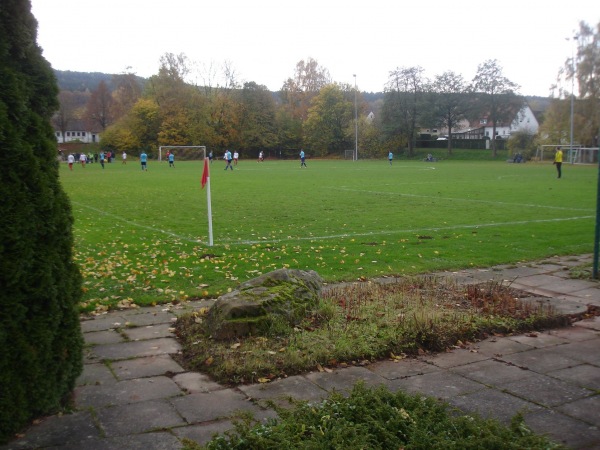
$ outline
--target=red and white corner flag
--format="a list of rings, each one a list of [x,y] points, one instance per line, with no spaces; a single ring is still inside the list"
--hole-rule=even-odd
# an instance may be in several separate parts
[[[209,178],[209,171],[208,162],[207,158],[204,158],[204,164],[202,176],[201,180],[201,184],[202,188],[204,188]]]
[[[204,157],[204,165],[201,180],[201,185],[203,189],[207,184],[207,200],[208,222],[209,246],[213,246],[212,216],[211,200],[210,179],[208,158]]]

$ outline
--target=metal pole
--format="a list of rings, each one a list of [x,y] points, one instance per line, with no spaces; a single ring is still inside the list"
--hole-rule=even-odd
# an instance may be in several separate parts
[[[574,86],[575,70],[574,47],[573,42],[578,38],[576,34],[573,38],[565,38],[571,42],[572,57],[571,60],[571,70],[572,85],[571,94],[570,117],[570,145],[569,158],[572,165],[574,162],[573,144],[574,142]]]
[[[357,102],[357,89],[356,78],[356,74],[353,74],[355,85],[354,98],[355,102],[355,159],[357,162],[358,158],[358,123]]]
[[[598,265],[600,249],[600,156],[599,154],[598,163],[599,168],[598,172],[597,203],[596,212],[595,235],[594,244],[593,265],[592,276],[594,279],[598,279],[598,272],[599,268]]]

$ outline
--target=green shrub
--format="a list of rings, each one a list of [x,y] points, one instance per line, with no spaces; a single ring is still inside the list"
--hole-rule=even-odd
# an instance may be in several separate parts
[[[510,427],[503,426],[499,422],[454,412],[445,405],[433,399],[401,392],[391,393],[384,387],[369,389],[361,383],[355,385],[348,399],[339,393],[334,393],[318,405],[299,401],[292,409],[277,408],[280,419],[273,419],[266,424],[255,424],[249,417],[237,423],[235,430],[216,437],[204,447],[187,440],[185,449],[198,449],[223,450],[228,449],[280,449],[284,448],[303,449],[468,449],[552,449],[564,448],[543,437],[534,435],[525,425],[520,415],[514,418]]]
[[[82,370],[82,339],[76,307],[81,295],[81,276],[72,259],[73,221],[69,202],[59,183],[56,141],[50,123],[51,116],[57,107],[57,86],[51,68],[35,42],[37,24],[30,10],[29,0],[3,0],[0,7],[0,199],[0,337],[0,443],[7,440],[34,417],[58,410],[72,389],[76,378]]]

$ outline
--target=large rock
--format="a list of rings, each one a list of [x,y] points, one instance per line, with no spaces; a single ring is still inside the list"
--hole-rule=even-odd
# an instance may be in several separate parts
[[[290,269],[279,269],[243,283],[238,289],[220,297],[210,309],[205,322],[207,329],[214,339],[224,340],[249,335],[266,335],[278,324],[282,323],[293,326],[299,323],[318,302],[323,281],[316,272]]]

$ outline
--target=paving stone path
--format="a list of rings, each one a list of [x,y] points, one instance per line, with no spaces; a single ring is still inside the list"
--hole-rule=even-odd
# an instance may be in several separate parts
[[[85,367],[75,390],[76,411],[72,414],[48,417],[31,426],[22,436],[0,449],[77,449],[96,450],[119,449],[181,449],[183,437],[205,444],[214,433],[231,429],[234,411],[250,411],[261,421],[277,415],[267,407],[266,400],[281,401],[288,397],[316,401],[325,398],[331,390],[348,390],[358,379],[372,385],[384,384],[390,389],[421,393],[444,400],[466,412],[473,412],[508,423],[517,412],[524,411],[526,423],[536,432],[548,434],[554,439],[576,449],[600,449],[600,317],[578,321],[571,327],[535,334],[493,338],[451,352],[398,361],[383,361],[364,367],[351,367],[331,372],[314,372],[263,384],[225,388],[201,373],[186,372],[171,356],[181,350],[171,331],[177,316],[206,303],[192,302],[181,306],[157,307],[107,313],[81,323],[86,343]],[[591,260],[591,254],[578,257],[553,258],[540,262],[438,274],[468,283],[492,280],[511,280],[513,287],[541,296],[565,313],[583,312],[588,304],[600,305],[600,282],[568,278],[568,268]]]

